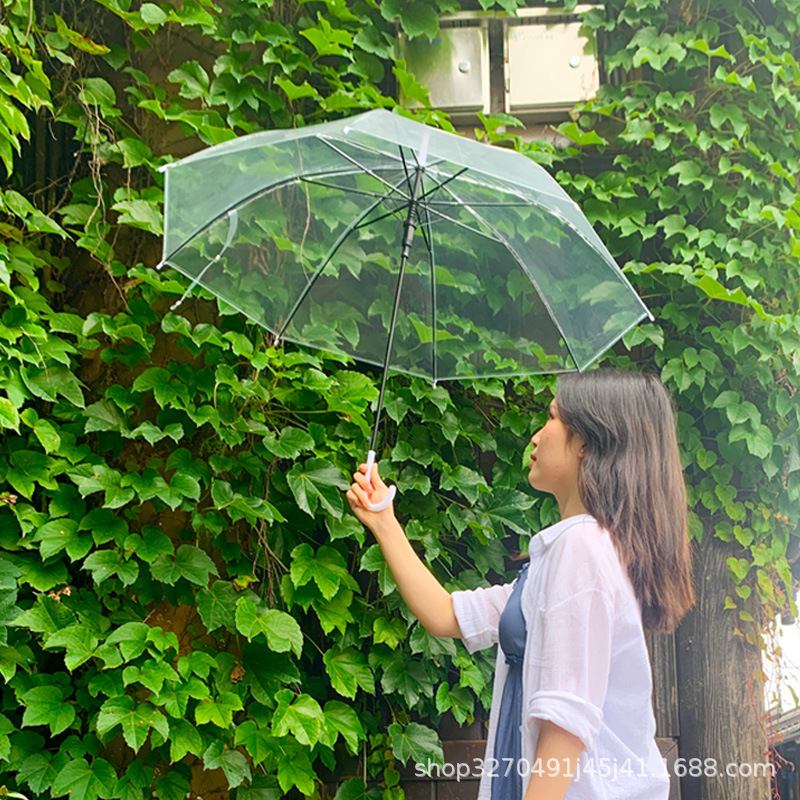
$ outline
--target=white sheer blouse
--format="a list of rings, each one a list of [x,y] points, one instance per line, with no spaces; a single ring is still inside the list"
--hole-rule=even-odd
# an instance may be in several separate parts
[[[491,800],[491,771],[519,769],[526,789],[532,768],[550,772],[567,767],[534,763],[540,720],[549,720],[581,739],[585,748],[564,800],[667,800],[670,782],[655,740],[655,721],[652,709],[652,679],[639,608],[628,575],[620,563],[609,534],[591,515],[583,514],[565,519],[534,536],[530,545],[530,566],[520,602],[527,627],[526,651],[523,667],[523,719],[498,720],[507,667],[499,647],[486,752],[478,800]],[[465,645],[471,653],[497,644],[499,619],[511,591],[512,583],[483,589],[453,592],[454,608]],[[492,763],[494,742],[498,724],[522,726],[522,757],[520,765]]]

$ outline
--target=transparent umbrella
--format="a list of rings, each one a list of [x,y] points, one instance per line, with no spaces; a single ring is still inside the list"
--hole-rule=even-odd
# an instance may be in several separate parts
[[[169,264],[192,280],[184,296],[198,283],[283,340],[344,354],[382,369],[382,379],[368,461],[370,475],[388,373],[399,372],[436,381],[541,374],[585,369],[644,317],[653,319],[576,204],[540,166],[518,153],[469,140],[379,109],[343,120],[303,128],[256,133],[209,148],[166,167],[165,228],[162,265]]]

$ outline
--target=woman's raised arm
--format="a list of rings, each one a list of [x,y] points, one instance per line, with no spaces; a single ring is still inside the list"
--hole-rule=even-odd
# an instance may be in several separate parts
[[[409,608],[430,635],[437,637],[461,638],[461,632],[455,614],[451,595],[440,583],[416,554],[396,518],[391,503],[384,511],[374,512],[367,510],[366,501],[378,502],[386,496],[388,490],[378,473],[378,464],[373,465],[372,473],[373,491],[368,497],[367,488],[366,465],[362,464],[359,471],[354,476],[354,482],[347,494],[347,498],[355,515],[374,534],[401,595]]]

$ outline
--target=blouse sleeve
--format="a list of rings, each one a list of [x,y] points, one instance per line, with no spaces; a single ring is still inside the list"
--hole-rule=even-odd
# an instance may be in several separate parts
[[[454,611],[462,634],[462,640],[470,653],[490,647],[498,642],[498,629],[500,617],[512,591],[513,583],[472,590],[456,591],[452,593]]]
[[[592,750],[599,732],[609,673],[613,632],[614,606],[611,597],[603,590],[595,587],[582,590],[552,605],[541,607],[538,612],[542,635],[540,652],[527,654],[533,661],[537,678],[528,708],[528,725],[535,726],[538,720],[548,720],[579,738],[588,752]]]

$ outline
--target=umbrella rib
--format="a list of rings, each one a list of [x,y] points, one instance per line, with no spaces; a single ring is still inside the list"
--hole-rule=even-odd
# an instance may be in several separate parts
[[[424,207],[440,219],[437,221],[446,221],[492,241],[501,242],[503,241],[495,236],[492,236],[471,226],[457,220],[435,209],[430,207],[430,204],[426,204]],[[427,227],[430,227],[434,222],[430,222]],[[476,213],[475,217],[479,217]],[[469,206],[463,206],[467,208]]]
[[[468,167],[465,167],[460,170],[443,181],[435,184],[432,188],[424,193],[420,198],[420,202],[424,200],[439,189],[444,188],[449,183],[459,177],[464,173],[468,171]],[[429,177],[430,177],[430,173],[426,173]],[[428,202],[434,202],[433,200]]]
[[[364,173],[370,175],[380,182],[394,191],[398,191],[405,200],[410,201],[410,195],[406,196],[399,190],[399,186],[404,182],[402,181],[398,184],[393,186],[386,180],[380,176],[373,170],[363,165],[337,147],[324,137],[319,138],[328,147],[355,166]]]
[[[397,160],[396,157],[387,151],[380,150],[374,147],[370,147],[362,142],[358,142],[358,148],[368,153],[382,157]],[[341,141],[346,144],[354,146],[353,142],[347,139],[343,140],[334,135],[320,135],[319,138],[324,141]],[[426,169],[448,162],[447,158],[441,158],[426,165]],[[358,164],[353,158],[353,163]],[[358,168],[362,169],[361,164]]]
[[[437,305],[435,271],[435,259],[433,238],[428,230],[426,234],[426,227],[430,228],[431,223],[428,204],[424,204],[423,208],[427,222],[426,225],[420,225],[420,230],[426,243],[428,251],[430,264],[431,298],[432,305],[431,310],[432,332],[432,375],[434,387],[436,386],[438,378],[437,373],[437,342],[436,338],[437,324]]]
[[[465,228],[473,232],[491,239],[484,233],[464,224],[433,209],[429,209],[435,214],[449,221],[454,224]],[[410,186],[410,177],[402,147],[399,147],[400,157]],[[456,177],[464,172],[468,168],[465,168],[455,175],[451,177]],[[448,181],[438,184],[438,188],[443,188]],[[429,208],[430,204],[426,202],[425,207]],[[446,190],[452,196],[454,196],[450,190]],[[427,225],[429,228],[431,224],[429,219]]]
[[[401,145],[399,145],[398,148],[402,165],[406,178],[407,184],[411,190],[411,180],[409,172],[408,167],[403,149]]]
[[[380,215],[377,217],[361,222],[355,228],[356,230],[366,226],[374,224],[381,221],[386,218],[396,214],[408,205],[404,204],[395,209],[390,210],[385,213]]]
[[[417,200],[419,204],[433,191],[440,188],[468,170],[466,166],[457,173],[450,177],[442,183],[437,184],[433,189],[426,192]],[[412,184],[410,175],[402,146],[398,146],[399,153],[403,168],[410,188]],[[425,174],[429,176],[430,174],[429,170],[433,167],[445,162],[445,158],[424,167],[417,166]],[[412,150],[412,154],[416,162],[416,152]]]
[[[348,194],[353,194],[363,196],[385,199],[387,195],[360,189],[350,188],[319,180],[312,179],[300,178],[302,182],[326,187],[336,189]],[[342,173],[347,175],[360,174],[354,171],[350,172]]]
[[[498,230],[472,208],[468,204],[464,204],[464,207],[492,231],[505,246],[532,282],[551,318],[562,337],[572,359],[577,369],[578,361],[562,328],[557,317],[554,313],[547,298],[541,290],[536,280],[532,274],[507,238]],[[450,189],[446,188],[444,190],[457,199]]]
[[[265,187],[260,188],[241,198],[210,219],[183,241],[168,255],[161,260],[160,266],[166,264],[181,250],[199,235],[203,233],[214,224],[232,211],[240,208],[262,195],[276,190],[294,182],[305,180],[306,176],[294,175],[288,178]],[[334,170],[328,169],[310,175],[319,175],[324,176],[338,173]]]
[[[404,181],[404,177],[395,187],[391,187],[384,197],[378,199],[366,209],[339,235],[326,254],[319,266],[309,280],[292,308],[276,336],[276,342],[280,340],[300,306],[323,271],[344,241],[357,227],[360,222],[397,188]]]
[[[185,290],[179,300],[174,303],[170,306],[170,310],[174,311],[179,307],[197,284],[201,282],[203,277],[210,268],[219,262],[222,256],[230,245],[238,225],[238,215],[236,209],[232,209],[229,213],[229,228],[227,237],[222,249],[214,258],[210,260],[200,273],[192,279],[189,285]]]
[[[470,202],[469,205],[475,207],[521,207],[519,208],[529,207],[531,204],[527,202],[514,203]],[[444,206],[461,206],[465,205],[464,201],[443,201],[434,200],[429,201],[429,205]]]

